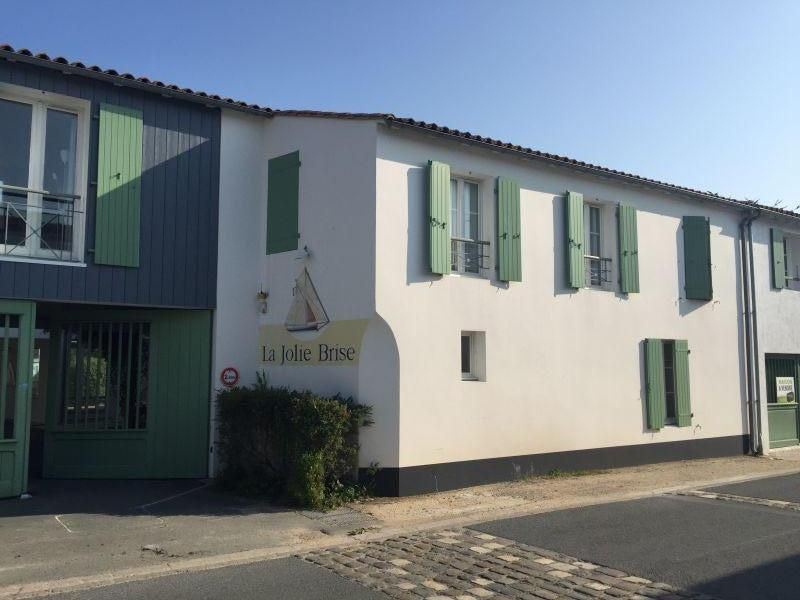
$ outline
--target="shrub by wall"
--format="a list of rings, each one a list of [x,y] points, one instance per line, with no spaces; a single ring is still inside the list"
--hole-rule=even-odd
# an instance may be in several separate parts
[[[246,494],[265,494],[303,506],[317,509],[328,508],[363,494],[366,490],[357,483],[358,429],[371,424],[371,407],[359,404],[350,398],[320,396],[309,391],[299,391],[269,386],[262,375],[257,382],[254,386],[232,388],[218,392],[219,449],[223,466],[219,481],[226,487]]]

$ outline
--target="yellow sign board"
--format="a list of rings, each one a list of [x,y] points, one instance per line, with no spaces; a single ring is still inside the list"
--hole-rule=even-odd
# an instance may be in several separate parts
[[[332,321],[318,331],[288,331],[285,325],[261,325],[259,331],[260,346],[259,361],[268,366],[313,366],[317,365],[340,366],[358,365],[363,337],[369,322],[369,319],[348,320]]]

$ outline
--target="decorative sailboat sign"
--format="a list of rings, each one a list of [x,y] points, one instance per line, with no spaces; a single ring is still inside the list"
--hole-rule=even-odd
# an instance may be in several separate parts
[[[353,366],[358,364],[364,334],[369,323],[369,319],[355,319],[331,321],[324,307],[307,269],[305,267],[295,280],[291,304],[284,324],[265,324],[260,326],[260,353],[259,362],[266,365],[281,366],[312,366],[316,365],[337,366]]]
[[[286,320],[286,330],[293,331],[319,330],[330,322],[327,314],[309,274],[305,267],[300,275],[296,278],[293,290],[293,299]]]

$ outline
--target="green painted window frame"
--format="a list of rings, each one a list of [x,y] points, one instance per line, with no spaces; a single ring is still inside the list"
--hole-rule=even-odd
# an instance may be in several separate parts
[[[452,269],[451,252],[450,218],[451,204],[451,174],[449,165],[438,161],[430,160],[428,164],[428,220],[429,224],[428,245],[428,259],[429,269],[432,274],[445,275],[450,274]]]
[[[268,165],[267,214],[266,239],[266,255],[298,250],[300,237],[299,228],[300,169],[301,165],[299,150],[270,159]]]
[[[564,199],[565,250],[565,263],[567,287],[574,289],[579,289],[585,287],[584,235],[584,203],[583,194],[567,190]]]
[[[506,282],[522,282],[522,252],[520,202],[520,187],[518,181],[505,177],[498,177],[496,183],[497,212],[498,280]]]
[[[703,216],[684,216],[682,220],[684,265],[684,289],[686,299],[692,300],[709,301],[713,299],[712,261],[710,239],[710,220]]]
[[[773,288],[779,290],[787,288],[787,280],[788,266],[786,263],[787,254],[786,249],[786,240],[784,232],[780,229],[776,228],[770,228],[770,235],[771,265],[772,284]]]
[[[621,203],[618,207],[617,215],[618,229],[619,271],[619,277],[620,291],[625,294],[640,293],[638,249],[637,210],[634,206]]]
[[[693,416],[691,405],[689,366],[689,356],[690,352],[687,340],[673,339],[647,338],[644,342],[645,370],[645,399],[648,430],[659,430],[668,425],[683,427],[691,426]],[[667,420],[667,371],[665,367],[665,351],[670,351],[672,384],[675,398],[675,418]]]
[[[94,260],[95,264],[129,267],[138,267],[140,258],[141,216],[141,187],[143,140],[143,115],[142,110],[103,103],[100,107],[98,154],[97,197],[95,220]]]

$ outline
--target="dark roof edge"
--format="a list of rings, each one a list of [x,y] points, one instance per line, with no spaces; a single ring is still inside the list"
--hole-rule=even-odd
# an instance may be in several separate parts
[[[88,66],[80,62],[72,62],[62,57],[52,57],[43,53],[36,54],[26,49],[16,49],[6,44],[0,44],[0,58],[13,62],[20,62],[61,71],[62,73],[79,75],[164,96],[201,104],[210,107],[222,107],[268,117],[272,115],[272,109],[189,88],[185,88],[144,77],[135,76],[128,73],[120,73],[112,69],[105,69],[92,65]]]
[[[719,203],[740,210],[759,211],[786,218],[800,219],[800,214],[785,209],[767,206],[753,201],[741,200],[656,180],[580,161],[562,156],[550,154],[508,143],[428,123],[386,115],[385,120],[389,126],[414,130],[438,136],[489,148],[535,160],[572,169],[581,172],[597,176],[613,178],[666,192]]]
[[[486,137],[446,127],[409,118],[401,118],[389,113],[357,113],[309,110],[284,110],[274,109],[271,116],[281,116],[384,121],[388,126],[408,129],[453,140],[499,151],[601,177],[612,178],[665,192],[714,202],[739,210],[766,212],[775,216],[793,219],[800,219],[800,214],[784,209],[760,204],[754,201],[742,200],[657,180],[581,161],[567,157],[548,153]]]

